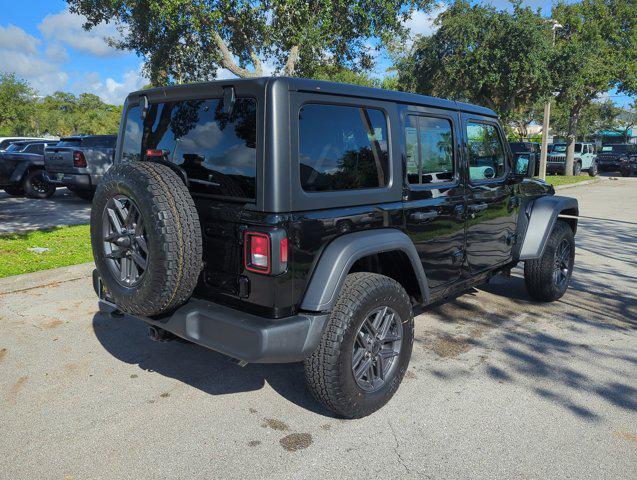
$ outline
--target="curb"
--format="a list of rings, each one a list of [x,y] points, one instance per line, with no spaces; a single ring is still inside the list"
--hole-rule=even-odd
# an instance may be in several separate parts
[[[93,262],[69,266],[12,276],[0,279],[0,296],[29,290],[43,287],[52,286],[67,282],[91,277],[92,271],[95,267]]]
[[[556,190],[560,190],[588,185],[602,182],[607,181],[611,179],[617,179],[614,177],[595,177],[597,178],[576,183],[557,186],[553,188]]]

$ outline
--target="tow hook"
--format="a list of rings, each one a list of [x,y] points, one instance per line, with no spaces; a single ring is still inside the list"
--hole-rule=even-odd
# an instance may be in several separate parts
[[[158,342],[167,342],[172,340],[175,338],[174,334],[163,329],[159,327],[153,326],[149,326],[148,331],[148,335],[151,340]]]

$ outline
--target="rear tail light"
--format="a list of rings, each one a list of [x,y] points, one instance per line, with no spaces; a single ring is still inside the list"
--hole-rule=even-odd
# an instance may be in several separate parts
[[[283,229],[270,232],[247,231],[244,235],[244,244],[245,248],[244,257],[244,265],[246,270],[263,274],[278,274],[283,273],[287,270],[288,262],[288,240]]]
[[[83,153],[80,151],[74,151],[73,154],[73,164],[74,166],[79,168],[83,168],[87,167],[87,163]]]
[[[169,153],[168,151],[161,149],[147,149],[146,152],[146,157],[163,157]]]

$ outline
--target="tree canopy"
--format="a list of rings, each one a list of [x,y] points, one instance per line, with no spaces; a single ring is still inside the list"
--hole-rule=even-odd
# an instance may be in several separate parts
[[[94,94],[83,93],[77,96],[70,93],[58,92],[40,98],[27,82],[18,78],[13,74],[0,74],[0,135],[22,135],[37,136],[47,134],[62,136],[74,134],[112,134],[117,132],[122,108],[107,104]]]
[[[89,29],[102,22],[116,22],[122,37],[110,40],[115,47],[134,51],[145,59],[145,70],[153,85],[214,79],[220,66],[240,77],[259,76],[263,74],[265,61],[278,72],[288,75],[310,72],[328,57],[332,64],[352,69],[367,68],[372,64],[371,48],[368,43],[369,38],[376,37],[382,40],[406,34],[402,22],[407,19],[415,8],[425,9],[433,0],[311,0],[302,2],[291,0],[268,0],[256,1],[234,0],[170,0],[68,0],[71,11],[87,17],[85,28]]]
[[[556,51],[551,66],[551,70],[554,76],[558,103],[566,112],[568,120],[566,136],[569,147],[567,155],[567,171],[572,171],[574,146],[582,113],[599,95],[613,88],[621,92],[637,93],[637,0],[583,0],[576,3],[568,3],[561,1],[553,8],[552,17],[562,25],[557,31]]]
[[[497,9],[490,5],[473,4],[467,1],[461,0],[455,2],[436,19],[437,30],[433,35],[417,39],[412,49],[398,64],[399,84],[406,90],[485,105],[499,113],[505,122],[521,119],[531,116],[530,109],[540,100],[551,92],[551,73],[548,67],[552,48],[551,27],[539,13],[521,5],[519,1],[512,3],[512,12]]]

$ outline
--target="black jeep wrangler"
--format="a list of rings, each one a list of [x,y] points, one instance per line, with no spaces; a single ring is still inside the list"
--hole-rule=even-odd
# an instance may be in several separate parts
[[[151,89],[129,94],[125,104],[113,167],[106,173],[96,192],[92,208],[91,235],[96,267],[94,282],[102,310],[137,317],[149,324],[155,340],[173,334],[245,362],[304,362],[308,386],[319,401],[342,417],[362,417],[378,409],[393,396],[408,368],[414,335],[413,307],[439,301],[525,262],[525,280],[530,296],[540,301],[554,301],[564,295],[573,269],[578,208],[576,199],[554,196],[553,187],[532,178],[533,162],[524,162],[524,171],[519,171],[494,112],[481,107],[417,95],[296,78],[260,78]]]

